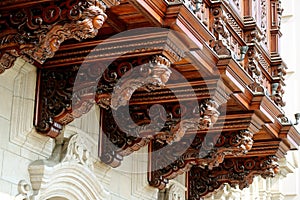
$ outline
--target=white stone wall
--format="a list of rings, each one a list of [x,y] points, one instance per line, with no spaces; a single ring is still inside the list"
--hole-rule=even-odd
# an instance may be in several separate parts
[[[0,199],[4,199],[3,195],[7,197],[10,195],[14,196],[18,194],[18,190],[17,187],[20,180],[25,180],[29,181],[28,167],[29,163],[35,160],[44,158],[50,155],[52,148],[52,143],[51,139],[43,137],[34,133],[33,125],[33,115],[35,94],[36,74],[36,68],[20,59],[18,59],[14,67],[8,70],[0,76],[0,147]]]
[[[281,54],[288,67],[288,71],[286,79],[287,88],[286,86],[285,91],[285,100],[288,104],[284,108],[289,119],[294,123],[295,122],[294,113],[300,113],[300,68],[299,64],[300,48],[299,50],[300,42],[299,36],[300,26],[300,13],[298,9],[300,5],[300,0],[282,0],[282,6],[284,9],[281,28],[283,35],[281,39]],[[294,165],[299,168],[294,169],[294,173],[288,174],[286,178],[283,180],[282,189],[285,196],[284,200],[296,200],[300,199],[300,169],[298,164],[300,157],[300,151],[288,154],[288,160],[294,160]],[[296,125],[298,131],[300,131],[300,125]]]

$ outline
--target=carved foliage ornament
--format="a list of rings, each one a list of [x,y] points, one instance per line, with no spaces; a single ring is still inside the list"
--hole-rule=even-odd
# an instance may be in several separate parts
[[[136,136],[133,134],[125,132],[120,129],[116,123],[110,108],[109,110],[101,109],[101,131],[100,146],[100,150],[99,154],[101,161],[113,167],[118,167],[123,159],[123,157],[128,155],[135,151],[138,151],[142,147],[149,143],[149,139],[144,137],[144,138]]]
[[[167,82],[171,72],[169,68],[170,62],[165,58],[161,56],[155,56],[154,59],[148,57],[134,58],[126,62],[122,61],[115,61],[106,69],[105,63],[97,63],[78,66],[67,67],[63,69],[47,69],[40,71],[39,79],[41,83],[39,89],[39,99],[37,107],[37,116],[35,123],[37,130],[42,133],[46,134],[51,137],[56,137],[61,131],[63,126],[71,122],[77,118],[88,112],[95,103],[107,109],[111,107],[115,109],[121,106],[127,105],[134,91],[139,88],[148,90],[152,90],[163,86]]]
[[[183,102],[179,104],[174,105],[170,107],[168,105],[164,105],[167,111],[167,115],[168,117],[165,124],[163,129],[156,133],[151,139],[155,139],[163,143],[165,142],[169,144],[180,141],[181,139],[186,133],[189,130],[197,131],[198,130],[206,130],[211,127],[215,124],[220,114],[217,110],[219,106],[215,101],[210,99],[200,101],[198,105],[193,105],[193,102]],[[193,108],[191,113],[187,112],[191,108]],[[142,128],[145,126],[141,126],[140,129]],[[147,120],[151,120],[148,117]]]
[[[62,2],[46,3],[12,11],[3,15],[5,23],[2,27],[3,30],[0,36],[0,49],[4,52],[0,54],[1,59],[5,59],[10,49],[14,49],[16,53],[12,56],[19,56],[26,57],[25,55],[42,64],[47,58],[51,58],[59,48],[64,41],[72,38],[78,40],[95,37],[107,17],[105,13],[105,6],[99,0],[81,0],[75,1],[67,0]],[[12,66],[11,61],[6,61],[10,65],[1,66],[1,71]]]
[[[129,107],[130,115],[126,115],[124,109],[129,109],[121,106],[117,111],[109,109],[107,110],[102,109],[101,121],[105,122],[102,126],[102,134],[104,134],[100,141],[101,147],[100,157],[102,161],[114,167],[119,166],[124,156],[128,155],[134,151],[138,150],[149,143],[150,139],[154,139],[161,144],[172,144],[173,142],[180,141],[187,131],[192,129],[194,131],[206,129],[213,125],[216,121],[219,114],[217,110],[217,104],[211,100],[204,100],[200,106],[197,106],[197,111],[194,109],[197,113],[195,118],[191,118],[193,114],[185,116],[184,113],[185,107],[180,108],[178,104],[173,105],[167,104],[162,107],[155,108],[154,112],[151,111],[151,105],[145,106],[138,106],[134,105]],[[161,109],[166,110],[166,115],[163,114]],[[117,112],[117,118],[114,117],[114,112]]]
[[[226,155],[237,156],[245,154],[252,148],[253,142],[252,138],[254,134],[245,130],[240,131],[230,132],[223,132],[222,134],[212,133],[208,133],[205,135],[198,134],[194,137],[193,135],[187,135],[178,142],[167,146],[155,141],[154,140],[150,146],[150,152],[151,165],[149,171],[149,182],[151,186],[157,187],[160,189],[164,188],[169,180],[174,178],[178,175],[188,171],[195,165],[202,169],[209,170],[213,170],[214,167],[218,167],[223,161]]]
[[[204,169],[200,167],[196,166],[192,168],[188,174],[188,200],[197,200],[209,193],[210,193],[221,187],[225,183],[229,183],[233,187],[237,186],[241,189],[248,187],[252,183],[254,176],[261,176],[264,178],[273,177],[277,174],[279,170],[278,159],[273,156],[269,156],[265,157],[238,158],[226,159],[220,166],[210,170]]]
[[[126,75],[120,80],[118,82],[114,88],[114,91],[112,95],[111,103],[110,108],[116,109],[121,106],[127,105],[132,95],[137,89],[141,88],[149,91],[154,90],[158,88],[164,87],[169,78],[171,74],[171,70],[169,68],[171,65],[170,61],[162,56],[155,56],[153,60],[148,63],[138,66],[128,75]]]

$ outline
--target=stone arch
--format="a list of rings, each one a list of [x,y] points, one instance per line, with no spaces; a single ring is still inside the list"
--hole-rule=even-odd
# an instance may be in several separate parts
[[[29,170],[33,193],[32,199],[36,200],[55,199],[82,200],[88,200],[92,199],[99,200],[105,200],[109,198],[109,193],[99,181],[93,171],[93,167],[91,164],[89,154],[80,142],[82,138],[77,134],[71,137],[65,144],[57,144],[52,154],[52,157],[47,160],[38,160],[34,162],[29,166]],[[60,158],[58,162],[57,158]]]

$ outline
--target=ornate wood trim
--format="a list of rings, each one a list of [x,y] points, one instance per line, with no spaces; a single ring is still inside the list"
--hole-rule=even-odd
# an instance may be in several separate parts
[[[193,102],[190,104],[173,104],[171,107],[169,104],[159,105],[164,107],[161,107],[152,108],[151,105],[145,106],[130,106],[129,109],[130,115],[125,114],[128,111],[117,109],[119,110],[101,110],[102,131],[100,141],[100,152],[99,154],[102,161],[114,167],[119,166],[124,156],[128,155],[133,152],[148,144],[151,139],[153,139],[161,144],[168,145],[181,140],[188,131],[206,130],[214,124],[217,120],[219,113],[217,110],[218,106],[213,100],[205,100],[195,106],[192,113],[185,114],[187,108],[191,108]]]
[[[252,139],[253,135],[250,131],[242,130],[240,131],[220,132],[216,131],[205,134],[187,135],[178,142],[168,146],[156,141],[151,141],[149,148],[149,162],[148,176],[149,184],[160,189],[164,188],[170,179],[174,178],[178,175],[190,170],[193,165],[201,168],[206,168],[206,170],[211,170],[215,167],[218,167],[223,161],[225,157],[229,155],[234,156],[239,156],[248,152],[251,148],[253,144],[253,140]]]
[[[141,66],[137,69],[138,73],[132,73],[121,80],[117,82],[111,97],[111,103],[110,107],[115,110],[122,106],[127,105],[133,93],[138,89],[142,88],[146,90],[151,91],[164,87],[169,78],[171,74],[171,69],[170,71],[171,62],[163,56],[155,56],[153,60]]]
[[[127,105],[134,91],[142,86],[149,91],[162,87],[167,81],[172,71],[168,69],[170,66],[170,61],[161,56],[154,56],[153,61],[150,56],[146,57],[133,58],[125,62],[121,60],[113,62],[106,70],[105,63],[95,63],[91,65],[75,66],[70,66],[67,68],[40,70],[39,77],[38,99],[36,113],[35,125],[38,131],[52,137],[56,137],[65,125],[77,118],[88,112],[95,103],[104,108],[112,108],[116,110],[118,107]],[[129,75],[122,76],[131,69]]]
[[[252,183],[254,176],[262,176],[263,178],[270,177],[274,177],[278,173],[279,169],[279,165],[275,156],[268,156],[266,157],[261,157],[239,158],[225,159],[225,161],[217,167],[210,170],[202,168],[198,166],[194,166],[189,172],[187,176],[188,197],[186,198],[189,200],[198,200],[207,194],[212,192],[220,187],[223,183],[229,183],[232,187],[237,186],[241,189],[248,187]]]
[[[1,13],[1,24],[0,47],[1,51],[0,58],[1,62],[0,69],[1,74],[6,69],[10,68],[13,64],[13,57],[17,57],[20,56],[31,62],[34,60],[42,64],[44,63],[46,59],[53,57],[56,52],[64,41],[70,39],[82,40],[83,39],[95,37],[107,17],[105,13],[105,5],[102,1],[94,0],[82,0],[74,2],[67,0],[66,1],[42,2],[41,4],[37,3],[33,5],[29,4],[24,4],[24,7]]]

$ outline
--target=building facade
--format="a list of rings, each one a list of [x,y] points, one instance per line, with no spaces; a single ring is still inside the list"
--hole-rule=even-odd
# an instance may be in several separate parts
[[[298,53],[286,51],[291,42],[280,44],[281,32],[297,22],[293,20],[296,14],[291,8],[284,15],[280,0],[154,0],[84,0],[70,1],[40,0],[35,2],[24,0],[5,0],[0,3],[0,61],[0,88],[1,92],[0,113],[0,199],[75,199],[150,200],[185,199],[189,200],[210,199],[298,199],[297,182],[300,137],[293,118],[296,106],[295,90],[284,89],[287,82],[293,86],[297,71],[292,66],[296,66],[295,58]],[[292,1],[283,1],[288,9]],[[288,62],[282,62],[281,54]],[[287,32],[288,37],[296,37]],[[289,182],[295,183],[292,187]]]

